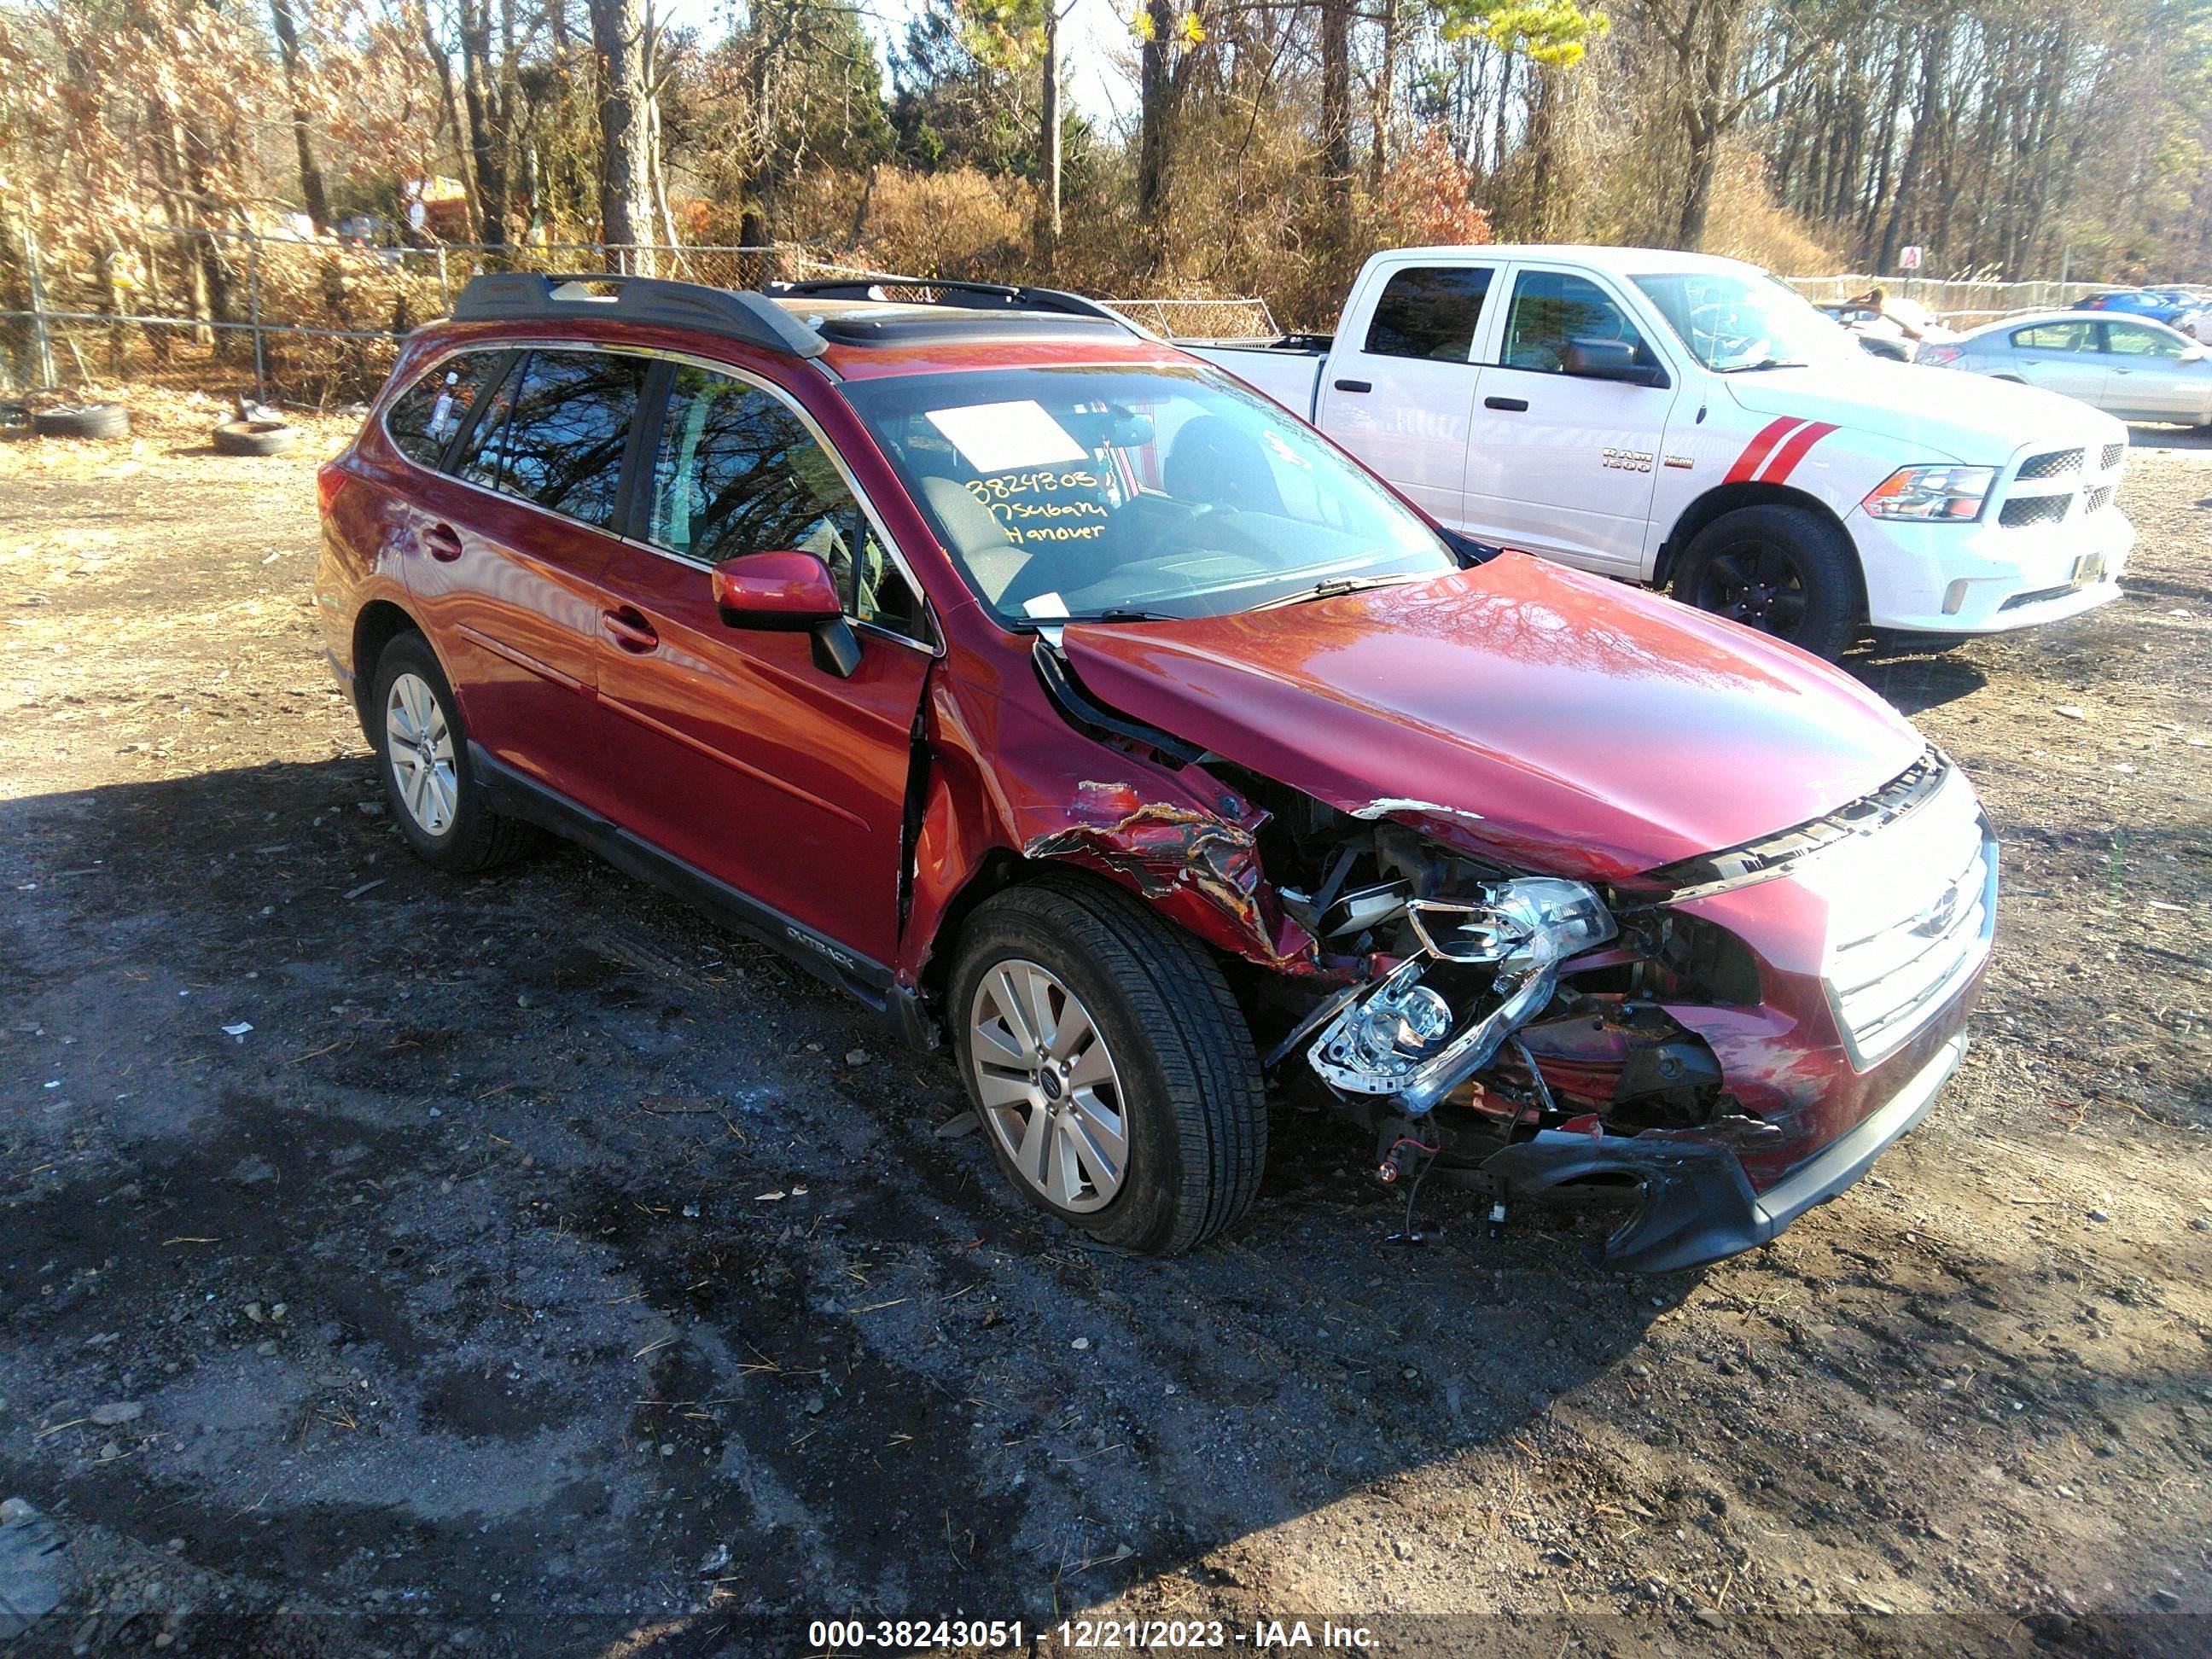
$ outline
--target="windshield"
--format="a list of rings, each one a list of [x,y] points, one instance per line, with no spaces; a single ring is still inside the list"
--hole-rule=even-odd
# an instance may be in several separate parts
[[[848,383],[842,390],[892,460],[971,586],[1004,622],[1018,626],[1141,614],[1182,617],[1222,615],[1293,597],[1324,584],[1428,577],[1459,568],[1436,531],[1313,431],[1268,401],[1194,366],[1030,368]]]
[[[1654,303],[1677,337],[1705,368],[1723,373],[1826,362],[1846,356],[1854,349],[1845,332],[1778,277],[1722,270],[1673,273],[1635,277],[1636,284]]]

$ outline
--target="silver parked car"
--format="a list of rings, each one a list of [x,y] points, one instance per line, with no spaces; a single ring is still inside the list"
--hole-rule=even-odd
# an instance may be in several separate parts
[[[2212,358],[2201,345],[2170,326],[2146,319],[2075,310],[2016,316],[1978,328],[1948,342],[1922,346],[1917,360],[1923,365],[1955,368],[2029,384],[2078,398],[2124,420],[2178,423],[2212,428]]]

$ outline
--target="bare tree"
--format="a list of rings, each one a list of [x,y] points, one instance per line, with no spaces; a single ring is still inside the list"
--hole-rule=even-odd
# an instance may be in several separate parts
[[[318,234],[329,234],[332,223],[325,184],[314,153],[303,83],[304,72],[295,10],[299,0],[271,0],[271,21],[278,43],[291,107],[290,111],[302,196],[310,221]]]
[[[590,0],[594,46],[599,59],[601,146],[600,193],[602,240],[611,246],[636,246],[632,270],[651,276],[654,265],[650,248],[637,246],[651,240],[655,167],[652,138],[652,89],[648,75],[645,0]]]

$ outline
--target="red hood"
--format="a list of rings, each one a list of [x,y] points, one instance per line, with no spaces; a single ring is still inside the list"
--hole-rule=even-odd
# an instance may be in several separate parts
[[[1101,700],[1245,768],[1364,817],[1390,816],[1522,867],[1607,881],[1737,844],[1819,817],[1894,778],[1923,750],[1923,740],[1891,708],[1842,672],[1795,649],[1673,602],[1512,553],[1431,581],[1259,611],[1194,621],[1067,626],[1064,648],[1080,678]]]

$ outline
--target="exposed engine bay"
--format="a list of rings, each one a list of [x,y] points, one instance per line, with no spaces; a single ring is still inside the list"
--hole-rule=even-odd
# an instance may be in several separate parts
[[[1558,1136],[1601,1137],[1735,1127],[1758,1133],[1723,1092],[1721,1066],[1707,1044],[1665,1012],[1662,1002],[1756,1003],[1757,973],[1744,947],[1708,926],[1650,904],[1611,908],[1607,895],[1581,881],[1516,873],[1455,850],[1388,817],[1350,814],[1207,758],[1272,813],[1257,840],[1281,907],[1317,940],[1325,964],[1350,979],[1314,1001],[1270,1048],[1268,1065],[1285,1067],[1300,1056],[1339,1110],[1376,1132],[1380,1178],[1394,1182],[1431,1156],[1443,1167],[1473,1168],[1513,1142]],[[1390,802],[1385,810],[1415,811],[1421,804]]]

